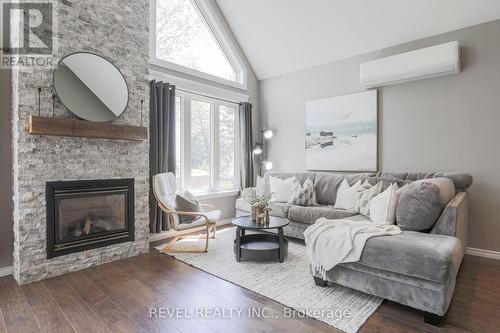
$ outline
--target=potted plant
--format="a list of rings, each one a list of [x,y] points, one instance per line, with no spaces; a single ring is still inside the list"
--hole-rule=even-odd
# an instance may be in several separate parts
[[[251,206],[251,216],[252,220],[257,220],[257,218],[260,214],[264,213],[264,211],[268,205],[271,199],[272,193],[267,193],[258,195],[255,188],[248,188],[243,190],[242,195],[243,199],[248,202]]]

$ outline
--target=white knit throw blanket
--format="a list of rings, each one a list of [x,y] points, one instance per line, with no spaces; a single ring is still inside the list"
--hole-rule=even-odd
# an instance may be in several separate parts
[[[365,221],[361,222],[347,219],[332,219],[320,218],[312,225],[307,228],[304,233],[307,255],[315,271],[321,274],[322,278],[326,280],[326,272],[338,264],[359,261],[366,242],[370,238],[375,236],[394,235],[402,233],[400,228],[394,225],[380,224]]]

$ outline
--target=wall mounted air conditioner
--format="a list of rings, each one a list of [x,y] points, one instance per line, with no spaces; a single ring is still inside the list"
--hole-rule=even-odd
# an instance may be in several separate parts
[[[451,42],[412,51],[367,62],[360,65],[360,79],[363,86],[369,88],[400,83],[422,79],[446,75],[455,74],[460,72],[460,65],[459,46],[457,41]]]

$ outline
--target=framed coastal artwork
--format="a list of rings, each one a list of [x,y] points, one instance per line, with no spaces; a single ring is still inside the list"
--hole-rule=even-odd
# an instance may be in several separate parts
[[[377,90],[369,90],[369,91],[334,97],[310,101],[306,103],[306,123],[305,138],[306,166],[307,170],[350,171],[377,171]]]

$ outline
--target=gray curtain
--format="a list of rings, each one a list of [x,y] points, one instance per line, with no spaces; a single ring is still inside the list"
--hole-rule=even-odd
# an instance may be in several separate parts
[[[176,145],[175,138],[175,86],[167,83],[152,81],[150,83],[150,183],[152,180],[153,176],[159,173],[171,172],[175,172],[175,149]],[[152,191],[152,184],[150,184],[150,232],[156,233],[170,229],[169,216],[162,212],[158,206]]]
[[[240,170],[241,188],[254,187],[254,169],[252,151],[253,147],[252,130],[252,104],[246,102],[239,104],[239,116],[240,122],[239,126],[240,132]]]

